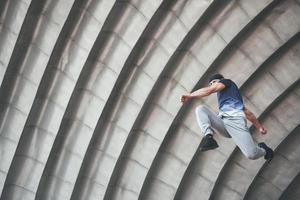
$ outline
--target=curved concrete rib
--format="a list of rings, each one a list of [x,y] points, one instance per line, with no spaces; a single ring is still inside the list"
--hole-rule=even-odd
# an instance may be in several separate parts
[[[241,155],[240,151],[236,149],[228,159],[225,165],[220,173],[216,182],[215,187],[212,193],[210,199],[222,198],[222,194],[225,192],[236,197],[237,198],[241,198],[246,191],[248,185],[250,184],[253,177],[258,169],[262,164],[262,160],[255,161],[250,163]],[[281,49],[281,53],[276,52],[274,57],[278,59],[278,58],[282,57],[282,54],[287,54],[278,61],[274,60],[278,63],[270,63],[273,71],[269,72],[271,75],[266,76],[265,83],[269,82],[268,86],[261,88],[261,90],[255,91],[253,89],[248,91],[249,94],[247,98],[248,102],[250,96],[256,93],[255,95],[268,97],[267,102],[271,100],[273,103],[269,107],[265,109],[260,118],[270,115],[269,111],[275,107],[278,103],[278,101],[282,99],[282,96],[278,96],[279,100],[274,100],[276,92],[270,84],[276,80],[276,81],[280,82],[281,88],[288,88],[291,83],[282,80],[284,74],[288,74],[287,71],[294,71],[297,65],[296,63],[300,60],[295,56],[290,56],[294,54],[292,49],[287,53],[285,52],[298,42],[299,47],[299,32],[285,45]],[[244,178],[240,180],[242,182],[237,182],[235,183],[231,182],[226,184],[227,180],[236,180],[234,176],[243,176]],[[299,73],[295,73],[290,79],[291,81],[299,79]],[[266,123],[266,127],[269,127],[269,132],[273,131],[276,133],[280,128],[277,130],[272,127],[272,125],[268,126]],[[235,173],[230,170],[237,169],[237,166],[244,166],[241,168],[239,168],[239,173]],[[263,91],[273,91],[271,95],[264,94]],[[250,102],[257,106],[259,105],[252,100]],[[254,138],[257,139],[257,134],[253,134]],[[276,143],[276,137],[271,141]],[[293,64],[291,64],[289,60],[296,62]],[[270,140],[268,135],[266,140]],[[273,146],[272,143],[269,142],[269,145]],[[272,116],[269,121],[273,122],[272,121]],[[282,68],[285,63],[286,67]],[[286,95],[286,93],[282,93],[282,95]],[[268,73],[265,70],[264,73]],[[277,88],[278,92],[283,89],[278,90]],[[273,79],[272,82],[269,81]],[[295,49],[295,45],[293,48]]]
[[[72,76],[67,70],[67,65],[71,65],[73,69],[77,68],[81,69],[82,65],[77,61],[77,65],[72,62],[65,62],[66,58],[66,54],[79,56],[83,51],[78,51],[79,49],[72,40],[72,34],[74,37],[77,28],[83,21],[86,8],[92,2],[89,0],[83,1],[76,1],[73,5],[66,21],[58,38],[55,46],[51,55],[42,79],[36,96],[17,147],[17,150],[15,155],[5,183],[5,189],[4,193],[5,199],[14,198],[17,196],[26,196],[26,192],[31,194],[33,200],[35,194],[55,137],[61,120],[71,94],[72,89],[75,85],[75,81]],[[72,56],[70,56],[72,60],[77,60]],[[85,55],[81,55],[81,59]],[[54,87],[56,91],[53,92]]]
[[[11,55],[19,33],[21,28],[22,23],[25,17],[29,5],[30,4],[22,1],[13,2],[13,1],[2,0],[0,3],[0,9],[2,9],[0,12],[1,21],[0,28],[0,86],[9,62],[9,60]],[[6,177],[6,174],[10,163],[6,166],[4,166],[4,161],[5,163],[8,157],[7,153],[8,154],[13,154],[17,141],[7,139],[6,141],[0,135],[0,152],[3,157],[1,158],[0,171],[0,195],[2,191]],[[14,19],[17,14],[20,21]]]
[[[5,16],[6,15],[8,10],[9,2],[8,0],[0,0],[0,6],[1,4],[0,11],[0,28],[1,26],[0,31],[3,25],[3,23]]]
[[[59,15],[58,19],[51,16],[55,12],[60,12],[60,9],[69,9],[71,5],[70,1],[64,1],[65,6],[62,8],[58,6],[61,5],[62,1],[51,2],[49,1],[37,1],[33,0],[31,3],[27,13],[16,43],[3,80],[0,91],[1,98],[0,109],[1,116],[0,117],[1,130],[0,141],[1,155],[5,155],[1,159],[0,170],[1,168],[1,176],[5,177],[14,155],[18,142],[38,88],[43,73],[46,67],[49,56],[52,50],[58,35],[62,27],[66,17],[65,15]]]
[[[38,22],[42,16],[42,11],[43,11],[46,0],[41,1],[34,2],[34,0],[30,6],[20,33],[12,54],[12,57],[16,57],[19,59],[11,59],[8,65],[3,82],[0,89],[1,97],[0,105],[1,113],[1,129],[4,125],[5,119],[5,114],[8,109],[7,104],[10,103],[13,95],[14,87],[17,83],[18,73],[20,73],[22,65],[25,59],[26,54],[34,37],[34,32]],[[34,17],[33,13],[37,14]]]
[[[252,182],[247,191],[245,195],[244,199],[279,199],[282,194],[293,180],[296,178],[300,171],[300,161],[299,157],[300,149],[299,145],[300,137],[299,133],[300,129],[300,119],[298,126],[288,134],[278,146],[275,150],[276,154],[273,159],[271,163],[264,165],[260,170]],[[298,90],[300,89],[298,80]],[[300,107],[299,104],[294,106]],[[298,102],[300,98],[298,95]]]
[[[80,75],[59,129],[58,135],[54,143],[55,148],[52,149],[37,193],[37,198],[47,199],[52,198],[63,199],[71,197],[74,185],[83,160],[84,155],[94,129],[104,104],[116,79],[127,56],[130,52],[130,44],[135,42],[135,37],[131,38],[132,35],[139,35],[147,21],[142,13],[138,10],[139,4],[134,5],[126,1],[117,1],[107,17],[95,9],[95,13],[99,13],[99,17],[108,18],[96,40]],[[98,5],[99,9],[103,6],[106,8],[110,8],[108,1],[103,1],[104,5]],[[99,110],[95,109],[96,106]]]
[[[2,80],[8,64],[19,33],[28,8],[29,7],[29,3],[23,1],[17,0],[9,0],[11,1],[6,0],[2,1],[0,1],[0,31],[0,85],[2,82]],[[15,16],[18,16],[18,19],[15,19]]]
[[[279,199],[280,200],[298,200],[300,197],[300,189],[299,191],[300,183],[300,172],[289,185],[286,189],[286,190],[283,191]],[[299,135],[299,130],[298,133]]]

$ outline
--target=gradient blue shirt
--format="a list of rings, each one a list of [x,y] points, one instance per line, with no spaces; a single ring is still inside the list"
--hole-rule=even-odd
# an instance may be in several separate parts
[[[244,115],[244,105],[242,97],[237,86],[234,82],[229,79],[222,79],[221,78],[220,83],[223,83],[225,86],[225,88],[217,93],[220,115]]]

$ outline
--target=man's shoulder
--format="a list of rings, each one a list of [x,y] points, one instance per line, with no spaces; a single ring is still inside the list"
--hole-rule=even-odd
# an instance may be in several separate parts
[[[221,79],[221,81],[224,80],[222,81],[227,81],[234,82],[230,79],[223,78],[225,79]]]
[[[224,87],[228,87],[234,82],[230,79],[222,79],[221,78],[220,83],[222,83],[226,86]]]

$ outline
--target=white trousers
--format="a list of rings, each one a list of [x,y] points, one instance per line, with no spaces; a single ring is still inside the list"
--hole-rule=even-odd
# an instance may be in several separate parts
[[[219,116],[210,110],[208,107],[202,105],[197,107],[195,111],[196,113],[197,121],[204,135],[210,134],[214,134],[215,130],[219,133],[225,137],[232,138],[235,143],[246,157],[250,159],[257,159],[265,155],[266,151],[262,148],[259,147],[255,144],[247,126],[247,122],[245,116]]]

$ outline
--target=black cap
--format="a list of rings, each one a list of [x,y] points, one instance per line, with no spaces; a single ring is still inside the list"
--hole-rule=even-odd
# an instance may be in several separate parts
[[[219,74],[215,74],[213,75],[209,78],[209,82],[213,81],[211,80],[219,79],[223,79],[224,78],[223,75]]]

